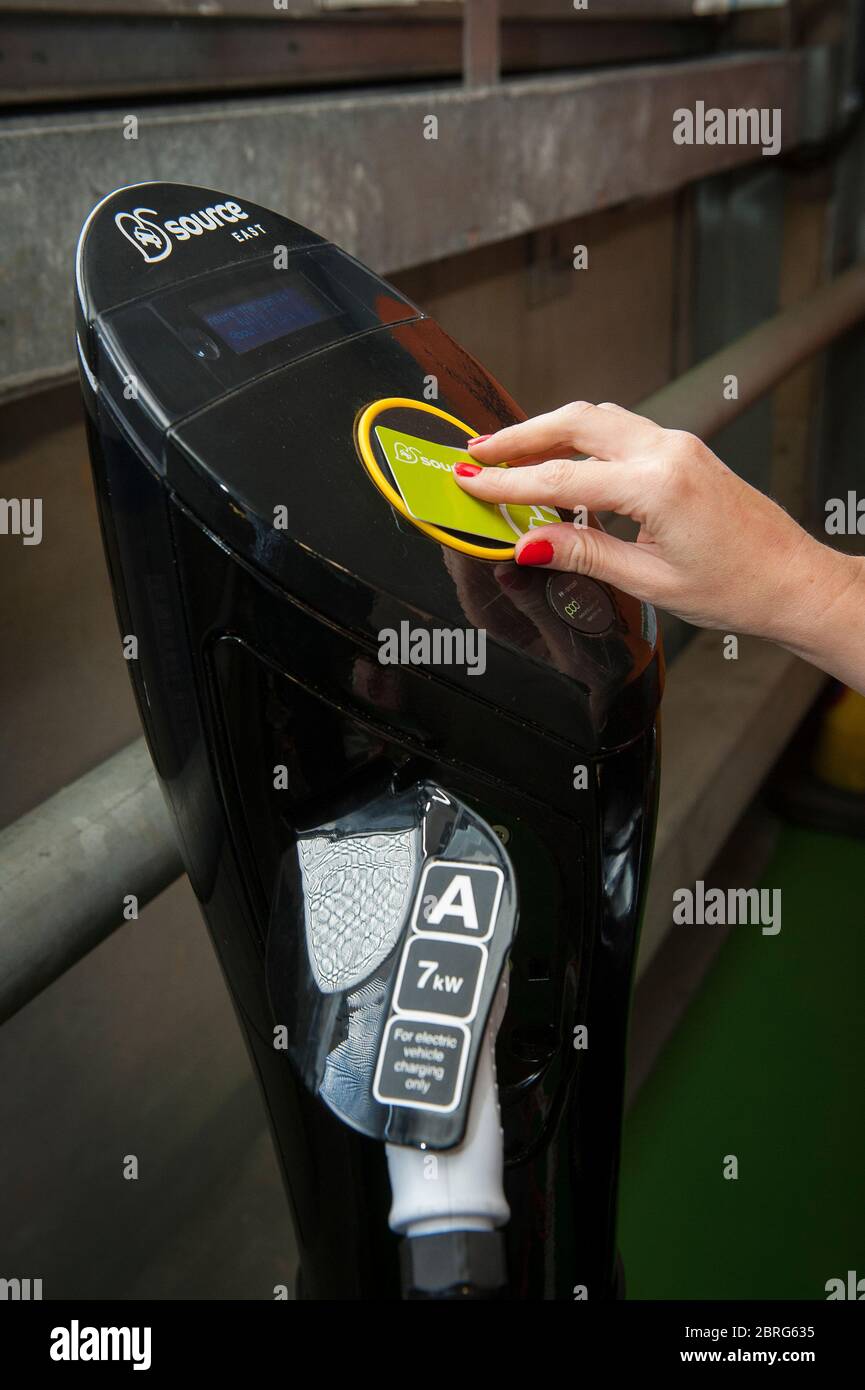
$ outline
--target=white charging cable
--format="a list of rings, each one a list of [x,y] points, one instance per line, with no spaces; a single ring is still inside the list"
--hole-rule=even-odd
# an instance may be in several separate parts
[[[510,1214],[503,1187],[503,1141],[495,1069],[495,1041],[507,1004],[509,966],[506,966],[490,1011],[484,1043],[480,1051],[463,1142],[456,1148],[436,1152],[407,1146],[385,1145],[393,1199],[388,1223],[393,1231],[409,1237],[459,1231],[487,1231],[505,1225]]]

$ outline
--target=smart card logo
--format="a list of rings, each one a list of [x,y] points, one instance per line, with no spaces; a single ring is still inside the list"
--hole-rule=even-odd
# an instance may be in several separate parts
[[[115,224],[125,237],[137,248],[148,263],[152,263],[165,259],[172,251],[173,245],[169,236],[161,226],[146,219],[143,214],[148,213],[152,216],[156,215],[155,210],[146,208],[137,208],[133,213],[123,212],[116,215]]]
[[[394,452],[395,458],[402,462],[411,463],[416,463],[419,458],[419,451],[413,446],[407,445],[398,440],[394,442]]]
[[[150,220],[158,216],[156,209],[140,207],[131,212],[121,212],[115,215],[115,224],[124,237],[138,250],[147,263],[156,263],[168,257],[173,249],[174,240],[182,242],[227,225],[248,219],[249,215],[233,200],[173,219],[167,219],[162,223]]]
[[[444,461],[429,457],[414,445],[410,445],[395,439],[392,445],[395,461],[411,464],[419,464],[446,472],[451,472],[451,465]]]

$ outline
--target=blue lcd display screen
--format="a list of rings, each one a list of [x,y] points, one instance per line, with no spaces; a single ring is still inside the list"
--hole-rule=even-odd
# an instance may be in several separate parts
[[[209,302],[192,306],[194,310],[220,340],[234,352],[241,355],[286,336],[310,327],[340,313],[339,307],[321,293],[305,283],[301,288],[296,282],[268,289],[263,293],[237,301],[219,303]]]

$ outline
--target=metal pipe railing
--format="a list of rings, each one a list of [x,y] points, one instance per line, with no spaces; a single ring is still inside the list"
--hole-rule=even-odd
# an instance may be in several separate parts
[[[140,909],[183,872],[168,817],[142,738],[60,792],[0,833],[0,1022],[11,1015],[123,923],[123,900],[134,894]],[[738,416],[800,364],[865,317],[865,261],[730,344],[643,402],[638,409],[667,427],[683,428],[706,438]],[[724,400],[721,380],[732,372],[739,378],[738,399]]]
[[[817,353],[865,316],[865,262],[860,262],[804,299],[787,308],[707,358],[641,403],[637,409],[664,427],[686,430],[707,439],[740,415],[805,360]],[[739,398],[726,400],[722,390],[724,376],[737,376]]]
[[[0,833],[0,1022],[8,1018],[124,922],[124,905],[133,894],[140,908],[183,873],[169,818],[143,737],[54,795]]]

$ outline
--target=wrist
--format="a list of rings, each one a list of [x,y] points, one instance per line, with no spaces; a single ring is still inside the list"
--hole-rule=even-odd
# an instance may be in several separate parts
[[[828,670],[834,670],[847,654],[847,648],[862,648],[865,619],[865,559],[833,550],[804,532],[805,540],[798,548],[794,562],[790,567],[770,637],[796,654]]]

